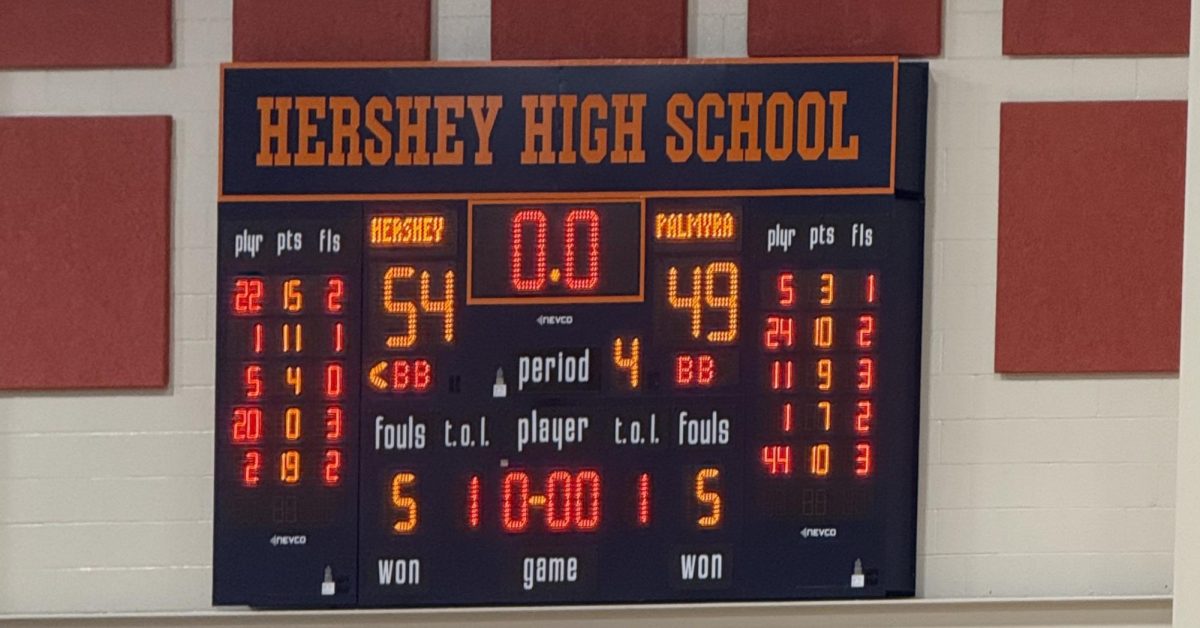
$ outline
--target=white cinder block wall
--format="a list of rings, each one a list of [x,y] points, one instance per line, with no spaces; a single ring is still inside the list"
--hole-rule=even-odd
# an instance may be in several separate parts
[[[1169,593],[1172,577],[1173,501],[1178,386],[1175,377],[1009,378],[992,374],[995,292],[1000,101],[1186,98],[1187,59],[1006,59],[1001,54],[1002,0],[946,0],[944,57],[932,61],[928,194],[927,307],[919,584],[926,597],[1128,595]],[[9,394],[0,395],[0,614],[75,611],[206,609],[210,603],[212,420],[218,107],[218,63],[230,59],[232,0],[176,0],[176,64],[169,70],[0,72],[0,115],[167,114],[175,117],[172,386],[161,393]],[[435,0],[434,51],[439,59],[487,59],[490,55],[489,0]],[[697,57],[743,56],[746,51],[746,0],[691,0],[690,52]]]

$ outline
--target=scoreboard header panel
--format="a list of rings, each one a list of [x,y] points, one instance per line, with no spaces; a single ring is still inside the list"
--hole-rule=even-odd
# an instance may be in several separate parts
[[[912,594],[915,581],[915,501],[922,292],[925,69],[888,58],[839,62],[659,63],[487,66],[226,67],[219,237],[214,556],[214,602],[270,607],[495,605],[772,600]]]

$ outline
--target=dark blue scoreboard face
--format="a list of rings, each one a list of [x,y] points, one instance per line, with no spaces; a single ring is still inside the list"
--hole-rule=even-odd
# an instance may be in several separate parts
[[[520,194],[302,200],[223,198],[219,229],[214,602],[268,607],[497,605],[768,600],[906,595],[913,592],[924,206],[919,194],[722,194]]]

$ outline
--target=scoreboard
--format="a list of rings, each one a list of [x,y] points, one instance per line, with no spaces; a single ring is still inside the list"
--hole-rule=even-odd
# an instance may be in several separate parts
[[[224,70],[218,269],[215,452],[214,603],[264,607],[381,607],[783,600],[911,595],[914,590],[924,208],[925,67],[888,58],[867,59],[491,65],[228,65]]]

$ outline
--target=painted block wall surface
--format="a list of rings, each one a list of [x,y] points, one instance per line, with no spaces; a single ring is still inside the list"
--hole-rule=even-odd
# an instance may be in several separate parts
[[[1011,55],[1123,55],[1188,54],[1191,2],[1187,0],[1140,0],[1133,2],[1122,0],[1005,0],[1004,53]]]
[[[172,0],[0,0],[0,68],[157,67],[172,63]]]
[[[1001,101],[1176,100],[1186,97],[1187,58],[1006,58],[1002,52],[1003,0],[952,0],[945,6],[943,55],[931,60],[925,405],[919,538],[919,591],[926,597],[1125,595],[1170,593],[1178,383],[1173,376],[1007,377],[994,374]],[[175,131],[172,237],[172,387],[153,394],[0,395],[0,614],[114,610],[189,610],[209,608],[216,205],[218,64],[232,57],[232,0],[176,0],[176,63],[169,70],[0,72],[0,115],[132,114],[173,116]],[[439,0],[434,7],[435,59],[490,58],[490,1]],[[688,53],[706,57],[746,55],[746,1],[693,0],[690,4]]]

